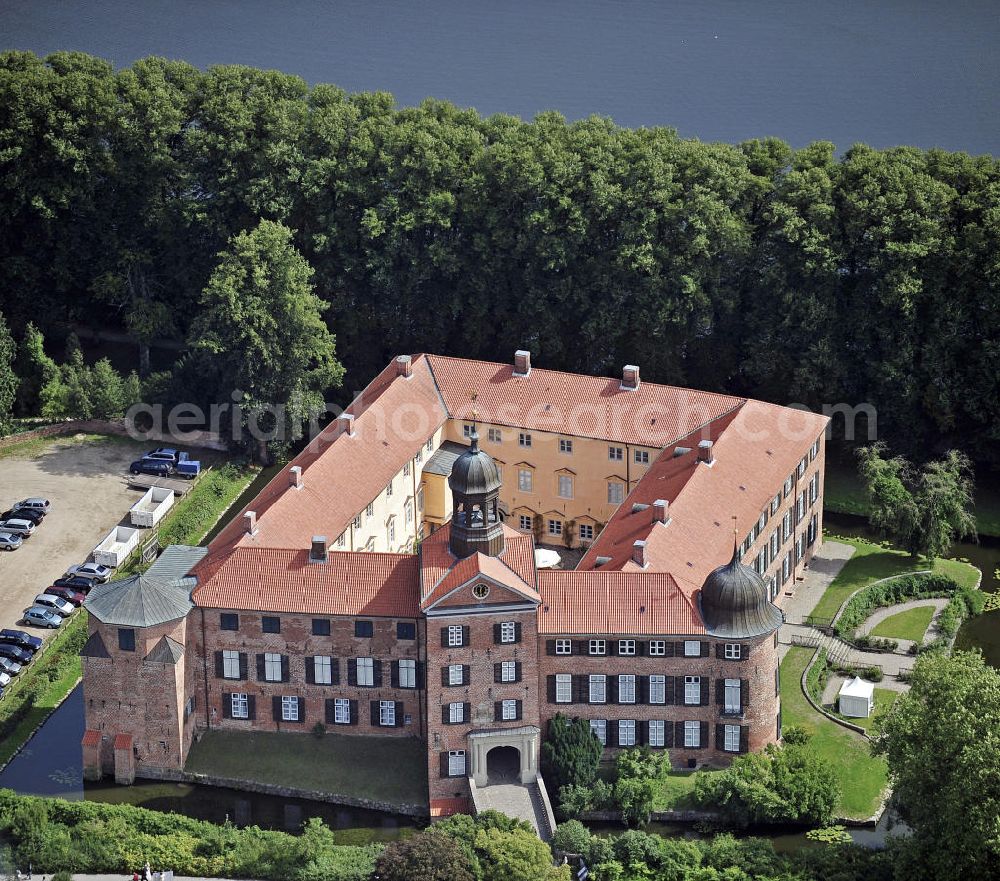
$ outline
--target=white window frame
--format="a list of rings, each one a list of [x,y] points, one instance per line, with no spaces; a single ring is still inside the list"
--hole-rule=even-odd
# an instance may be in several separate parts
[[[507,683],[516,682],[516,661],[501,661],[501,682]]]
[[[390,518],[390,519],[387,525],[387,532],[388,542],[391,547],[395,542],[395,527],[394,518]]]
[[[648,655],[653,656],[662,657],[666,655],[666,640],[650,640],[648,644],[647,651]]]
[[[369,657],[361,657],[355,659],[356,681],[359,686],[373,687],[374,683],[374,659]]]
[[[740,725],[724,725],[724,751],[738,753],[740,749]]]
[[[783,487],[783,496],[787,497],[792,491],[794,483],[794,471],[785,481]]]
[[[559,452],[565,454],[573,454],[573,441],[570,439],[559,438]]]
[[[555,703],[572,703],[572,674],[555,674]]]
[[[579,526],[579,537],[581,541],[593,541],[594,537],[594,524],[582,523]]]
[[[566,499],[574,499],[574,482],[572,476],[568,475],[558,475],[558,497]]]
[[[432,452],[434,448],[434,440],[433,436],[427,440],[426,445],[426,449],[428,452]]]
[[[623,503],[624,497],[624,484],[617,481],[609,481],[607,485],[608,491],[607,495],[608,499],[608,504],[619,505]]]
[[[636,720],[618,720],[618,746],[625,747],[635,746],[637,741],[636,734]]]
[[[525,448],[532,448],[532,437],[530,433],[526,432],[519,432],[519,446]]]
[[[649,676],[648,693],[648,702],[651,704],[665,704],[666,688],[665,690],[666,677],[662,674],[652,674]]]
[[[647,728],[648,736],[648,745],[652,747],[661,748],[665,747],[665,726],[666,724],[664,720],[649,720]]]
[[[379,727],[396,727],[395,706],[395,702],[391,700],[380,700],[379,705]]]
[[[300,721],[299,716],[299,704],[298,697],[294,696],[281,696],[281,720],[295,722]]]
[[[374,502],[370,502],[366,508],[366,516],[370,518],[374,516]]]
[[[693,748],[701,748],[701,726],[699,721],[684,720],[684,747]]]
[[[623,461],[623,448],[615,446],[608,446],[608,457],[610,461]]]
[[[449,750],[448,755],[448,777],[461,777],[466,776],[466,750]]]
[[[448,628],[447,637],[448,647],[451,648],[463,647],[463,633],[461,625],[449,625]]]
[[[399,687],[404,688],[416,688],[416,661],[412,659],[401,659],[398,663],[398,673]]]
[[[781,492],[778,492],[772,500],[770,506],[770,512],[772,515],[776,514],[780,507],[782,496]]]
[[[637,702],[637,683],[635,674],[618,674],[618,703],[627,704],[632,704]]]
[[[408,498],[404,505],[404,516],[406,525],[410,525],[413,520],[413,510],[412,501]]]
[[[700,705],[701,701],[701,676],[684,676],[684,704],[689,706]]]
[[[488,428],[488,438],[489,442],[497,444],[502,443],[502,433],[500,428]]]
[[[684,657],[701,657],[701,641],[697,640],[684,640]]]
[[[523,515],[519,515],[519,523],[521,531],[533,531],[533,515]]]
[[[607,676],[604,674],[590,674],[588,677],[588,703],[595,704],[603,704],[607,702]]]
[[[548,534],[552,536],[561,536],[563,533],[563,524],[561,520],[550,518],[547,523],[548,527]]]
[[[270,682],[281,682],[281,653],[268,652],[264,654],[264,680]]]
[[[649,464],[649,452],[645,450],[634,450],[634,464]]]
[[[448,667],[448,682],[449,686],[459,686],[464,685],[464,667],[460,664],[450,664]]]
[[[449,722],[455,724],[462,723],[465,721],[464,714],[464,703],[460,702],[452,702],[448,704],[449,710]]]
[[[572,640],[568,639],[555,639],[555,655],[572,655]]]
[[[351,724],[350,700],[346,698],[334,698],[334,724]]]
[[[742,647],[740,643],[726,643],[724,647],[724,656],[726,660],[741,660],[742,657],[741,652]]]
[[[632,639],[624,639],[618,641],[618,654],[625,656],[632,656],[636,655],[636,640]]]
[[[505,699],[501,701],[501,721],[512,721],[517,719],[517,701],[514,699]]]
[[[588,654],[602,656],[607,654],[607,642],[603,639],[592,639],[588,641]]]
[[[505,644],[510,644],[515,642],[516,634],[516,629],[515,622],[500,622],[500,643]]]
[[[724,683],[724,711],[727,713],[740,713],[742,710],[741,694],[742,688],[740,679],[725,678]]]
[[[589,722],[591,731],[598,739],[602,746],[607,746],[607,720],[601,719],[591,719]]]
[[[223,678],[239,680],[240,676],[239,651],[222,650],[223,672]]]
[[[313,676],[315,684],[328,685],[332,684],[332,657],[319,655],[313,657]]]
[[[249,697],[247,693],[234,693],[230,695],[230,713],[232,718],[237,719],[249,719]]]
[[[523,468],[518,469],[518,490],[521,492],[533,493],[533,473],[531,469]]]
[[[463,438],[470,438],[472,433],[473,427],[471,424],[463,424]]]

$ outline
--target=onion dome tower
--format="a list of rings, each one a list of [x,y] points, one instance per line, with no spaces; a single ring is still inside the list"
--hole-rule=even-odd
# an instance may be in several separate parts
[[[738,548],[734,547],[733,556],[729,563],[713,570],[705,580],[700,596],[701,611],[707,632],[713,636],[735,640],[756,638],[772,633],[783,623],[784,615],[770,600],[767,585],[754,569],[745,565],[740,561]]]
[[[450,549],[457,557],[462,558],[477,552],[498,557],[504,550],[503,527],[499,512],[499,494],[502,483],[497,466],[491,456],[480,449],[475,412],[474,413],[469,449],[455,460],[448,481],[453,500],[453,514],[451,522],[449,542]]]

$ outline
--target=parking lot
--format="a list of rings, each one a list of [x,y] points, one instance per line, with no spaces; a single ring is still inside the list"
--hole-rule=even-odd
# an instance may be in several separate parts
[[[0,460],[0,514],[22,498],[41,495],[51,501],[50,512],[31,537],[15,552],[0,552],[0,627],[14,627],[34,597],[62,575],[69,566],[86,560],[94,546],[120,521],[142,493],[128,487],[125,478],[129,464],[152,445],[119,438],[92,440],[61,438],[48,443],[39,455],[36,448],[23,456],[15,453]],[[47,638],[53,631],[28,628],[33,634]]]

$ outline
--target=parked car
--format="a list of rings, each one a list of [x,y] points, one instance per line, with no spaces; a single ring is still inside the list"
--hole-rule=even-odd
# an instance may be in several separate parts
[[[43,515],[48,513],[50,509],[50,501],[46,499],[38,497],[32,497],[20,501],[13,506],[14,510],[21,509],[30,509],[40,511]]]
[[[22,630],[5,628],[0,630],[0,644],[7,643],[11,643],[29,651],[32,655],[42,647],[43,642],[40,638],[33,636]]]
[[[6,643],[0,643],[0,656],[12,659],[23,665],[30,661],[32,656],[30,652],[20,647]],[[60,624],[62,619],[57,615],[53,616],[59,618]]]
[[[65,577],[69,578],[74,576],[88,579],[97,583],[106,583],[110,578],[114,571],[112,568],[91,562],[71,566],[65,573]]]
[[[19,535],[8,532],[0,532],[0,549],[7,551],[13,551],[19,548],[23,543],[23,538]]]
[[[70,603],[75,607],[80,607],[86,598],[86,594],[69,588],[55,586],[51,586],[45,589],[44,593],[50,595],[58,597]]]
[[[48,607],[63,617],[69,617],[75,609],[73,604],[59,597],[45,593],[41,593],[34,598],[34,606],[39,606]]]
[[[62,588],[67,588],[87,595],[97,581],[84,577],[75,575],[54,580],[53,587]]]
[[[4,671],[0,671],[0,687],[4,688],[10,684],[11,680],[11,675]]]
[[[12,676],[17,675],[23,669],[21,664],[11,659],[4,657],[0,657],[0,669]]]
[[[45,514],[35,509],[27,508],[21,509],[13,508],[0,515],[0,519],[4,520],[9,519],[19,519],[28,520],[37,526],[41,523],[45,516]]]
[[[172,462],[159,460],[145,459],[145,458],[131,463],[129,469],[132,474],[138,474],[143,473],[158,476],[168,476],[173,472],[174,467]]]
[[[36,528],[34,523],[24,519],[10,518],[11,519],[0,520],[0,531],[12,533],[19,535],[24,538],[30,537]]]
[[[49,608],[41,606],[33,606],[25,610],[23,618],[24,623],[40,627],[56,629],[61,626],[64,619],[58,614]],[[18,657],[12,653],[16,652],[27,656],[27,652],[12,645],[0,645],[0,654],[9,657]]]
[[[157,448],[144,454],[145,459],[174,462],[178,461],[179,451],[173,448]]]

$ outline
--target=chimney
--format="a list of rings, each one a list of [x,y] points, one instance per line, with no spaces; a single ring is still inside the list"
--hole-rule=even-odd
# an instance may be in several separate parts
[[[311,542],[311,546],[309,558],[310,562],[327,562],[328,543],[326,536],[313,536]]]
[[[668,521],[667,511],[668,513],[668,504],[667,500],[661,499],[656,499],[653,504],[653,518],[655,522],[666,524]]]
[[[412,375],[412,363],[411,356],[407,355],[401,355],[396,357],[395,362],[397,375],[408,378]]]
[[[245,526],[246,528],[246,533],[250,535],[255,535],[257,531],[256,516],[256,511],[247,511],[244,515]]]
[[[645,568],[647,564],[646,557],[646,542],[642,540],[637,540],[633,543],[632,558],[633,562],[643,568]]]
[[[289,486],[299,489],[303,486],[302,473],[302,467],[297,465],[289,467]]]
[[[710,465],[714,464],[713,442],[709,440],[701,440],[698,445],[698,461]]]
[[[525,377],[529,375],[531,371],[530,351],[524,350],[516,350],[514,358],[514,368],[513,375],[518,376]]]
[[[623,375],[621,385],[621,390],[636,390],[640,385],[639,367],[635,365],[625,365],[623,369]]]
[[[354,417],[352,414],[344,413],[337,418],[337,423],[341,430],[341,434],[346,434],[349,436],[354,436]]]

